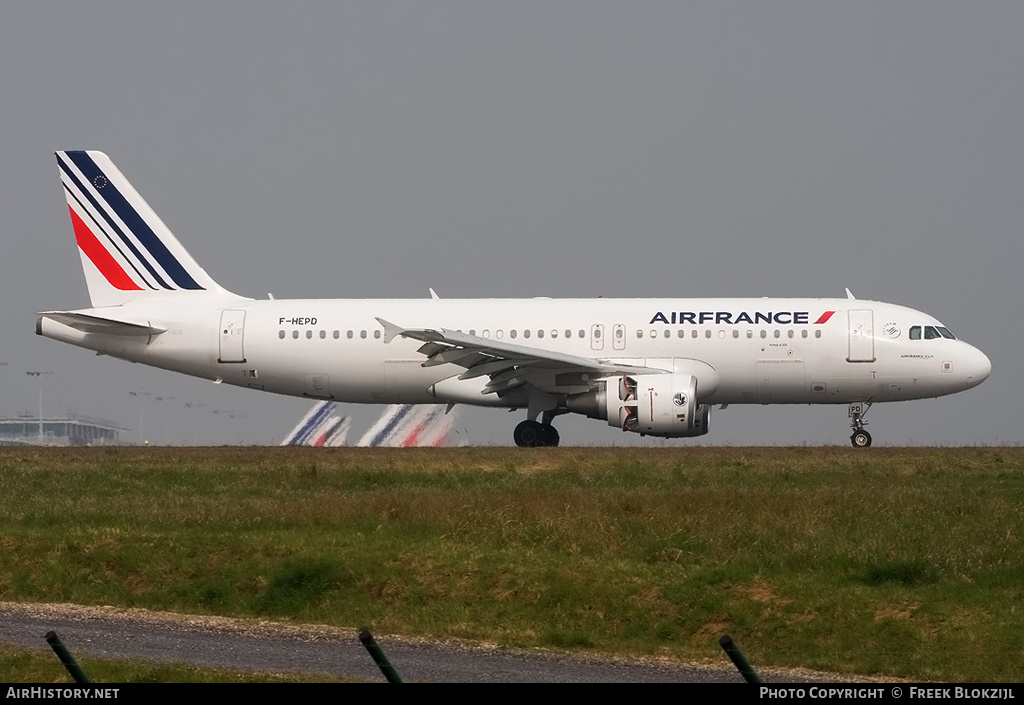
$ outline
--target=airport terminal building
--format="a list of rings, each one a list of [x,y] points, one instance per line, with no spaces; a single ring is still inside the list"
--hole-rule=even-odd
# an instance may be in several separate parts
[[[29,445],[60,446],[121,445],[120,433],[126,430],[110,421],[76,414],[58,418],[45,418],[25,414],[14,417],[0,417],[0,446],[24,446]]]

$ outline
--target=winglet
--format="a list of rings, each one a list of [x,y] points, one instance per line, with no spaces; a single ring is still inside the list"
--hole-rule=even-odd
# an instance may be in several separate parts
[[[846,295],[849,300],[855,300],[856,297],[852,293],[849,288],[845,288]]]
[[[397,336],[402,334],[405,329],[379,317],[375,317],[375,320],[383,326],[384,330],[384,342],[389,343]]]

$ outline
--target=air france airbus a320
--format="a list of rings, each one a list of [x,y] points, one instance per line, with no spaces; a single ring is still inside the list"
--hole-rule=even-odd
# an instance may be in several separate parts
[[[61,151],[56,156],[91,300],[91,308],[40,313],[36,333],[115,357],[228,384],[287,395],[356,403],[463,404],[526,410],[526,418],[514,430],[518,446],[554,446],[560,441],[552,422],[558,415],[577,412],[625,431],[671,439],[707,434],[712,404],[847,404],[854,447],[870,446],[863,415],[873,403],[936,397],[963,391],[984,382],[992,369],[988,358],[926,313],[893,304],[847,299],[607,299],[445,300],[434,295],[418,300],[256,300],[235,295],[218,285],[185,249],[106,155],[96,151]]]

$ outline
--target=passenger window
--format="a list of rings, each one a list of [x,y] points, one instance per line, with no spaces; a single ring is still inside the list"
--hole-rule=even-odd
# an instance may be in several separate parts
[[[354,337],[354,333],[353,330],[348,330],[346,334],[346,335],[348,339],[352,339]]]
[[[524,338],[530,338],[530,331],[529,329],[525,329],[523,333]]]
[[[572,334],[570,329],[566,329],[565,332],[565,338],[570,339],[571,339]]]
[[[361,339],[365,339],[367,336],[367,331],[365,330],[361,330],[360,333],[360,337]]]
[[[308,339],[312,339],[313,335],[313,331],[311,329],[306,331],[306,338]]]
[[[292,335],[293,339],[298,339],[299,337],[299,331],[297,330],[293,330]]]
[[[379,330],[375,330],[374,333],[374,338],[376,339],[380,339],[381,337],[381,331]]]
[[[284,339],[286,336],[286,334],[284,330],[280,330],[279,333],[279,337],[280,339]]]
[[[788,330],[787,334],[789,338],[793,338],[795,334],[795,331],[791,329],[789,330]]]
[[[643,331],[638,329],[636,332],[636,336],[638,339],[642,339],[643,335]]]
[[[762,329],[760,332],[760,336],[763,340],[764,339],[767,337],[767,331]]]
[[[698,336],[698,331],[695,329],[693,329],[691,335],[692,338],[696,339]]]
[[[801,337],[805,339],[808,337],[808,333],[807,329],[802,329],[801,333]]]
[[[510,332],[510,338],[515,339],[517,336],[517,331],[516,329],[512,329]]]
[[[333,333],[333,338],[336,340],[340,338],[340,331],[338,330],[334,330]]]
[[[739,331],[735,329],[733,331],[733,337],[734,339],[739,338]]]
[[[681,328],[678,332],[678,337],[680,338],[684,338],[685,336],[685,331],[682,329]]]
[[[821,336],[821,330],[819,329],[817,330],[815,330],[815,338],[820,338]]]
[[[774,336],[776,339],[780,338],[780,332],[777,328],[775,331],[774,329]]]
[[[671,331],[667,329],[664,332],[664,337],[666,338],[670,338],[671,334]]]
[[[750,329],[748,329],[746,333],[746,337],[750,340],[753,336],[753,331]]]
[[[541,330],[538,330],[537,333],[538,338],[543,338],[544,336],[544,332],[541,328]]]
[[[319,336],[321,339],[325,339],[326,337],[326,332],[325,330],[321,330],[319,334]]]
[[[914,326],[910,328],[909,335],[910,340],[921,340],[921,334],[922,330],[920,326]]]
[[[707,329],[705,332],[705,337],[708,339],[710,339],[712,335],[712,333],[710,329]]]

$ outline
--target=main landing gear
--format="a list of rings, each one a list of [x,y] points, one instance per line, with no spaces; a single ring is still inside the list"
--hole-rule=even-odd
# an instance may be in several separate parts
[[[551,423],[558,411],[547,411],[542,415],[543,422],[527,419],[516,426],[514,433],[514,439],[517,446],[522,447],[555,447],[559,445],[560,439],[558,431]]]
[[[531,420],[525,420],[517,425],[514,432],[514,439],[518,447],[537,447],[548,446],[553,447],[559,445],[560,437],[556,428],[550,424],[546,424]]]
[[[872,404],[869,401],[866,405],[862,403],[851,403],[849,406],[849,414],[851,421],[851,425],[853,432],[850,438],[852,445],[856,448],[861,448],[870,447],[872,440],[871,436],[863,427],[867,424],[863,419]]]

